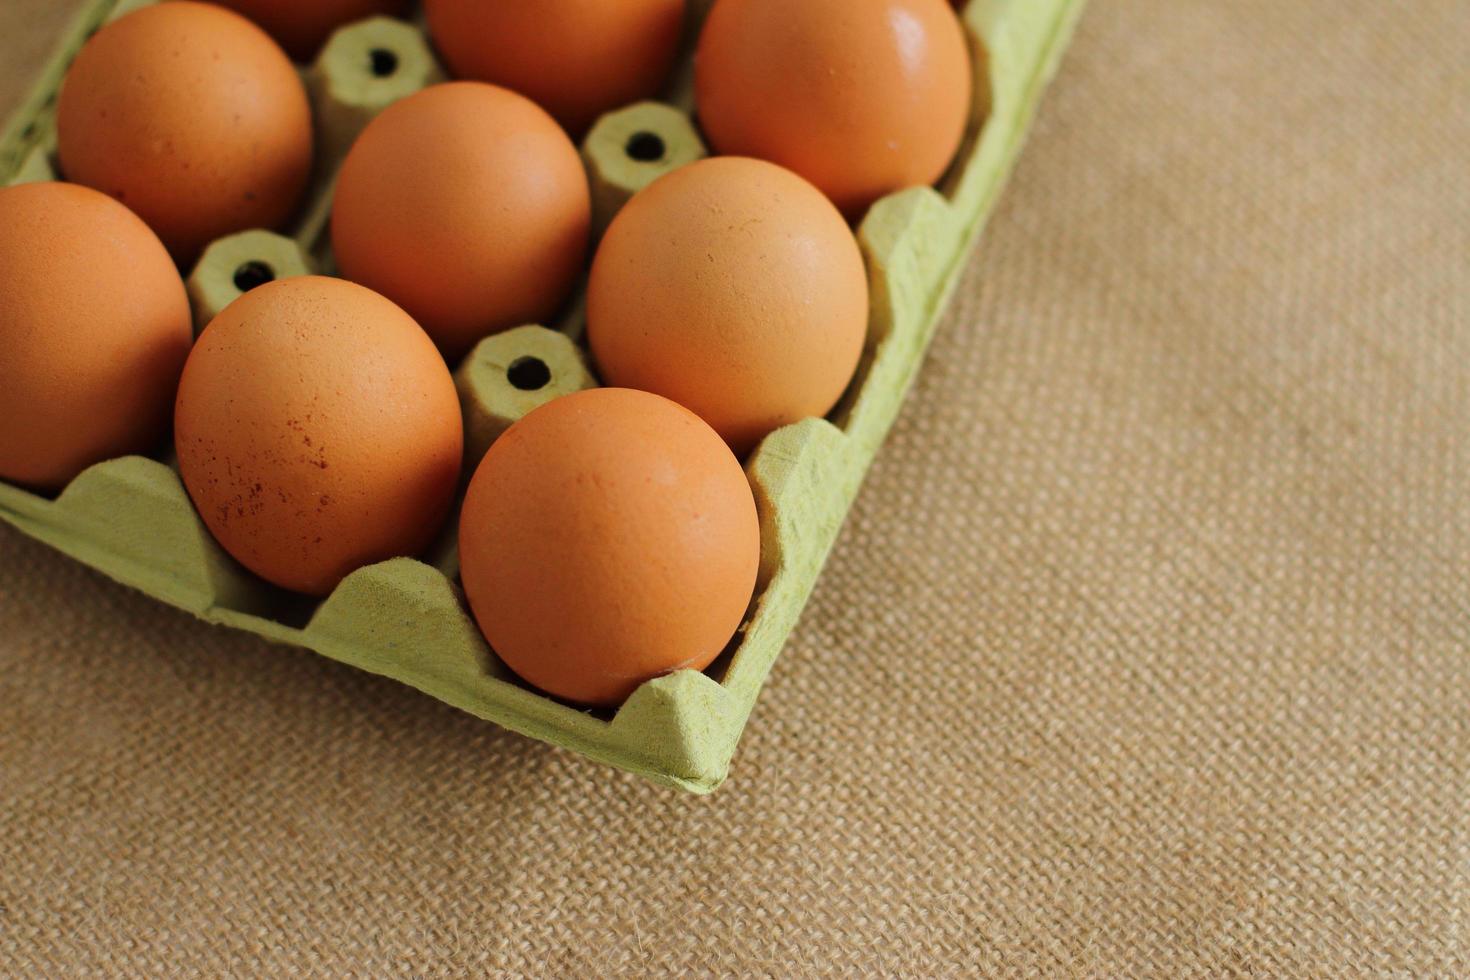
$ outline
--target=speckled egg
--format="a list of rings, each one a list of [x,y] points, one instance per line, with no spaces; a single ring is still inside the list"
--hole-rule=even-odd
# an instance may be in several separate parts
[[[461,465],[462,423],[456,390],[445,363],[421,328],[397,306],[366,288],[341,280],[307,275],[258,286],[225,308],[204,330],[184,369],[175,410],[175,438],[181,473],[191,499],[216,540],[247,569],[284,588],[324,596],[355,568],[398,556],[416,556],[428,546],[451,505]]]

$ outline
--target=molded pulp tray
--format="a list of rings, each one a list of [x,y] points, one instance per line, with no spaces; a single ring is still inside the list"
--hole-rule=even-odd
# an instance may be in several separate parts
[[[687,791],[709,792],[722,781],[758,692],[801,611],[858,487],[900,407],[968,253],[1006,177],[1082,7],[1082,0],[972,0],[963,12],[976,60],[977,82],[972,130],[942,187],[910,189],[877,202],[858,230],[871,282],[872,310],[866,354],[849,394],[829,419],[808,419],[771,434],[746,463],[761,517],[762,559],[756,595],[742,631],[708,672],[681,671],[647,682],[613,714],[582,711],[526,688],[511,675],[482,641],[459,592],[451,529],[428,563],[404,558],[360,569],[316,607],[258,582],[222,553],[199,521],[170,462],[130,456],[89,467],[53,500],[0,483],[0,519],[129,586],[201,617],[391,677],[485,719]],[[442,77],[417,27],[377,19],[339,31],[314,67],[304,70],[318,110],[320,178],[289,239],[255,232],[216,243],[189,281],[200,323],[237,293],[231,272],[253,248],[276,252],[276,274],[332,263],[322,233],[334,164],[371,113],[409,91]],[[638,186],[704,151],[686,113],[647,103],[605,117],[584,143],[601,223]],[[91,29],[137,0],[100,0],[77,23],[26,106],[0,134],[0,182],[50,177],[54,100],[65,67]],[[540,401],[504,384],[508,342],[489,339],[456,375],[467,400],[467,438],[481,453],[496,431]],[[573,351],[582,326],[575,302],[553,339]],[[688,59],[667,101],[686,110],[690,104]],[[593,383],[584,377],[547,386],[550,394]],[[642,128],[661,138],[636,149],[630,136]],[[514,332],[545,347],[547,329]],[[473,392],[490,375],[504,391]],[[391,52],[385,73],[380,47]]]

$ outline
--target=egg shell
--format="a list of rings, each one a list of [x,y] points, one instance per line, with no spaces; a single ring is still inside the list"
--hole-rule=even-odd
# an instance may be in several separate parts
[[[823,416],[836,404],[854,373],[864,346],[869,306],[865,266],[854,236],[832,204],[805,180],[775,165],[749,158],[707,158],[670,173],[637,194],[612,222],[594,259],[588,290],[587,336],[596,363],[607,384],[653,391],[695,411],[742,455],[772,430],[809,416]]]
[[[457,361],[483,336],[524,324],[549,322],[568,297],[586,258],[592,213],[587,178],[576,148],[552,119],[528,99],[502,88],[477,82],[455,82],[432,86],[392,105],[368,125],[351,148],[338,178],[331,221],[332,244],[341,273],[392,298],[418,320],[451,361]]]
[[[377,561],[422,553],[442,523],[456,490],[462,455],[462,426],[456,390],[445,364],[426,335],[403,310],[364,287],[336,279],[307,275],[258,286],[227,307],[204,330],[184,369],[175,412],[175,436],[181,474],[191,499],[214,537],[240,563],[266,580],[293,590],[323,596],[354,569]]]
[[[344,25],[376,15],[400,16],[406,13],[410,5],[406,0],[214,0],[222,5],[247,17],[266,31],[297,61],[306,61],[315,55],[333,31]]]
[[[941,177],[960,145],[968,117],[973,81],[964,29],[946,0],[717,0],[704,26],[696,53],[696,98],[700,121],[709,140],[720,153],[754,156],[780,163],[807,178],[827,194],[847,216],[856,219],[877,199],[902,188],[933,183]]]
[[[0,479],[48,489],[61,488],[87,466],[108,458],[152,450],[163,440],[178,379],[193,338],[189,306],[182,281],[162,243],[136,215],[104,194],[76,185],[48,182],[0,188]]]
[[[536,101],[578,137],[602,114],[656,94],[668,76],[677,50],[685,11],[685,0],[539,0],[535,2],[492,0],[426,0],[425,9],[429,30],[450,71],[457,77],[485,81],[510,88]]]
[[[61,91],[57,117],[60,164],[67,179],[91,186],[125,203],[149,224],[179,262],[190,263],[211,240],[245,228],[277,228],[292,214],[306,185],[312,166],[311,116],[304,87],[284,52],[263,31],[238,14],[210,4],[177,0],[143,7],[105,26],[84,45],[68,72]]]
[[[759,558],[759,529],[753,496],[739,463],[715,433],[692,413],[657,395],[620,389],[593,389],[553,400],[516,423],[492,446],[471,481],[462,512],[459,538],[462,579],[472,611],[495,652],[523,679],[547,692],[584,704],[617,704],[647,679],[684,668],[702,671],[723,650],[742,620],[753,591]]]

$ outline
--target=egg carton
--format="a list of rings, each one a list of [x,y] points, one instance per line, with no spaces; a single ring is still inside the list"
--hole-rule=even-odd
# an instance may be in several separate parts
[[[760,575],[749,612],[729,648],[704,672],[683,670],[648,681],[614,711],[587,711],[524,686],[493,654],[471,618],[458,586],[453,526],[423,560],[400,558],[359,569],[320,602],[287,593],[250,576],[220,549],[194,511],[171,458],[123,457],[91,466],[54,497],[0,483],[0,519],[118,581],[200,617],[396,679],[472,714],[670,786],[705,794],[721,783],[765,679],[797,620],[869,465],[894,421],[968,255],[1006,179],[1083,6],[1083,0],[970,0],[963,11],[977,78],[971,122],[958,158],[938,187],[907,189],[876,202],[857,230],[870,281],[872,311],[863,358],[847,395],[827,418],[804,420],[770,434],[745,464],[761,517]],[[376,18],[343,28],[303,72],[317,120],[317,174],[311,196],[285,232],[248,231],[211,244],[186,278],[198,329],[244,290],[271,278],[334,269],[326,229],[334,170],[357,132],[388,103],[445,77],[420,23]],[[483,340],[454,373],[466,417],[467,474],[496,436],[523,414],[556,396],[597,384],[581,344],[583,306],[579,296],[556,324],[524,326]],[[631,195],[661,175],[707,154],[692,118],[690,49],[709,1],[692,3],[684,57],[663,101],[640,103],[602,117],[582,143],[599,231]],[[0,133],[0,184],[55,177],[54,105],[65,69],[87,36],[109,18],[145,4],[136,0],[100,0],[81,13],[26,104]]]

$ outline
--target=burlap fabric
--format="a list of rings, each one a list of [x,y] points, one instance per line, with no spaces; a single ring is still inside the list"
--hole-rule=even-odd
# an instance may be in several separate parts
[[[0,975],[857,975],[1464,975],[1470,694],[1470,108],[1470,5],[1463,0],[1095,1],[923,374],[749,727],[729,785],[707,800],[678,795],[495,729],[390,682],[193,621],[116,586],[8,530],[0,540]],[[46,0],[5,0],[0,57],[28,45],[25,26]]]

